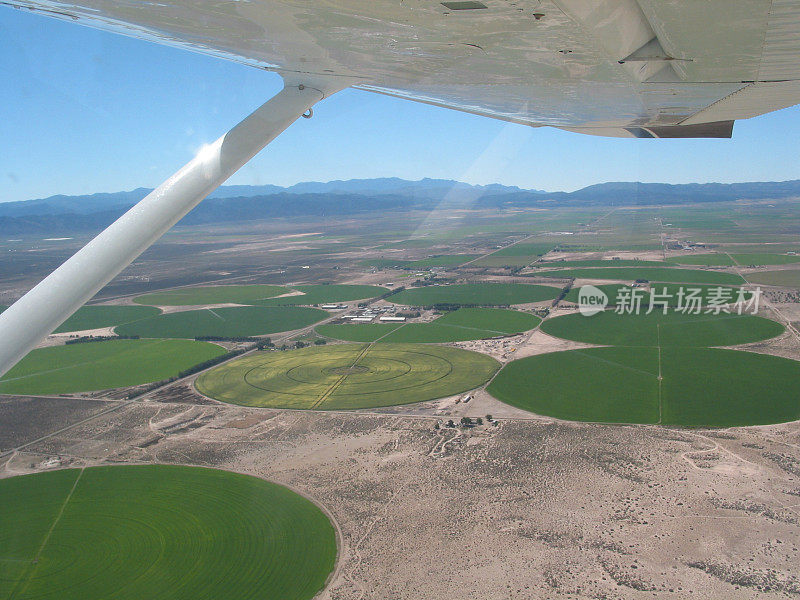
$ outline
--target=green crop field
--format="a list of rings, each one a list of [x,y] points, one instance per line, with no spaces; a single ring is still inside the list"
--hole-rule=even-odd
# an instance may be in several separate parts
[[[529,330],[534,328],[542,321],[537,316],[527,313],[513,310],[474,308],[463,308],[447,313],[436,319],[434,323],[458,327],[472,328],[486,330],[496,334],[501,333],[511,334]]]
[[[438,318],[429,323],[389,324],[364,324],[322,325],[316,328],[318,334],[342,340],[363,342],[379,340],[390,343],[438,343],[490,338],[534,329],[542,321],[534,315],[513,310],[474,308],[461,308]]]
[[[240,306],[186,311],[163,314],[117,327],[115,331],[121,335],[137,335],[144,338],[191,338],[203,336],[237,337],[262,335],[303,328],[328,317],[329,313],[319,309],[289,306]]]
[[[509,256],[540,256],[545,254],[552,250],[556,245],[552,243],[520,242],[497,251],[491,254],[492,257]]]
[[[746,274],[747,280],[752,283],[759,284],[786,287],[800,289],[800,270],[779,270],[777,271],[762,271]]]
[[[738,274],[713,271],[681,269],[677,268],[650,268],[622,267],[620,268],[580,268],[555,271],[535,272],[536,276],[559,278],[602,279],[612,280],[633,281],[639,279],[648,281],[682,283],[697,283],[737,285],[745,282]]]
[[[536,413],[569,420],[606,422],[655,423],[658,419],[658,350],[654,348],[604,348],[548,353],[509,362],[486,390],[502,402]]]
[[[780,357],[732,350],[687,348],[683,349],[666,349],[662,351],[663,393],[664,401],[662,423],[690,426],[727,426],[769,424],[796,420],[800,418],[800,362]]]
[[[537,255],[525,255],[519,256],[497,255],[493,254],[476,260],[471,266],[480,267],[523,267],[529,265],[540,257]]]
[[[271,285],[221,285],[219,286],[193,287],[170,290],[139,296],[134,301],[140,304],[163,306],[183,306],[234,303],[235,304],[251,304],[258,301],[291,292],[287,288]]]
[[[388,289],[380,286],[358,285],[322,284],[318,285],[300,285],[292,287],[292,291],[300,291],[301,295],[288,296],[280,298],[274,298],[256,302],[256,304],[268,306],[279,305],[306,305],[349,301],[374,298],[388,292]]]
[[[310,600],[322,589],[335,564],[337,548],[334,528],[324,513],[310,501],[284,487],[254,477],[207,468],[154,465],[137,465],[62,470],[0,479],[0,597],[18,600],[82,600],[152,598],[162,600],[216,600],[221,598],[252,599]]]
[[[662,302],[666,301],[670,307],[687,306],[690,301],[686,299],[691,295],[698,298],[700,306],[707,306],[710,299],[712,304],[718,299],[725,299],[725,304],[729,300],[736,303],[739,299],[740,288],[716,285],[698,284],[665,284],[658,283],[650,285],[655,294],[654,298],[656,307],[663,306]],[[605,284],[596,286],[608,296],[610,306],[616,304],[617,300],[624,303],[629,301],[625,297],[636,297],[641,299],[642,306],[649,306],[651,297],[650,290],[639,288],[633,288],[624,284]],[[570,302],[578,303],[580,286],[571,289],[563,299]],[[742,294],[745,301],[750,300],[754,294],[750,291],[744,290]],[[683,295],[679,296],[682,289]]]
[[[739,266],[747,266],[752,265],[757,266],[790,264],[800,262],[800,255],[796,254],[789,255],[783,254],[755,253],[739,254],[730,254]]]
[[[385,336],[400,327],[405,326],[401,323],[380,324],[368,323],[360,324],[325,324],[315,327],[315,331],[320,335],[331,338],[340,340],[356,342],[373,342]]]
[[[661,261],[629,260],[625,259],[617,260],[593,260],[587,259],[585,260],[569,260],[540,262],[532,263],[532,267],[547,269],[579,267],[591,268],[596,267],[651,267],[670,266],[669,264]]]
[[[413,261],[405,260],[401,260],[378,258],[380,259],[372,259],[361,261],[359,264],[370,267],[374,267],[379,269],[406,268]]]
[[[734,266],[733,260],[726,253],[709,253],[707,254],[688,254],[681,256],[671,257],[667,259],[667,263],[689,265],[718,266]]]
[[[534,356],[514,361],[505,366],[487,389],[494,396],[504,402],[532,412],[569,420],[620,423],[654,423],[690,427],[704,426],[721,427],[787,422],[800,418],[800,362],[773,356],[730,350],[699,348],[621,348],[609,347],[567,351]]]
[[[152,306],[110,305],[83,306],[54,331],[57,333],[86,330],[115,326],[158,315],[160,310]]]
[[[249,406],[304,409],[349,409],[406,404],[457,394],[482,385],[495,373],[499,365],[495,360],[485,355],[449,347],[402,344],[345,344],[281,352],[261,352],[229,362],[203,374],[196,381],[197,388],[201,393],[221,401]]]
[[[56,394],[89,391],[129,386],[156,381],[177,375],[179,371],[225,353],[223,348],[214,344],[184,340],[114,340],[107,341],[47,347],[34,350],[25,357],[0,380],[0,394]]]
[[[622,294],[630,294],[632,289],[630,285],[622,284],[601,284],[603,285],[593,286],[605,293],[608,299],[610,306],[614,304],[617,297]],[[582,286],[576,286],[571,288],[569,292],[565,296],[563,300],[578,304],[580,290]],[[646,292],[642,291],[642,292],[646,297]]]
[[[465,284],[440,286],[429,286],[404,290],[386,299],[394,303],[415,306],[424,306],[436,304],[447,304],[508,305],[528,303],[554,299],[561,293],[558,287],[524,284],[482,283]]]
[[[776,322],[762,317],[746,314],[683,314],[670,310],[665,316],[661,310],[655,310],[649,314],[617,314],[611,309],[589,317],[576,313],[546,320],[541,326],[541,330],[556,337],[587,343],[624,346],[680,347],[699,346],[724,346],[748,343],[771,338],[783,333],[784,327]]]
[[[413,269],[440,266],[457,266],[474,259],[479,255],[471,254],[458,254],[456,255],[440,255],[414,261],[408,263],[408,267]]]
[[[92,305],[90,306],[83,306],[53,332],[58,333],[79,331],[110,327],[131,322],[160,314],[160,309],[149,306],[121,305]],[[8,306],[0,306],[1,314]]]

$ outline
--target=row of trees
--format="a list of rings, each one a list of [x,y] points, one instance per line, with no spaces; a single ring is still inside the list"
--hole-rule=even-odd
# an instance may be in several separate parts
[[[112,336],[83,336],[76,338],[67,339],[64,345],[109,341],[113,340],[134,339],[138,339],[141,337],[137,335],[114,335]]]
[[[473,419],[465,416],[460,419],[460,423],[462,427],[480,426],[484,424],[484,419],[480,417]],[[449,428],[455,428],[456,424],[453,419],[449,419],[445,426]],[[493,418],[491,414],[486,414],[486,420],[490,423],[496,423]],[[438,422],[435,426],[435,429],[440,429],[441,426]]]

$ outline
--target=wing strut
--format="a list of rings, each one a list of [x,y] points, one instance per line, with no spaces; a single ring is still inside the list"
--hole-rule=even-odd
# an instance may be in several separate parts
[[[212,144],[203,147],[191,161],[133,207],[0,315],[0,377],[32,349],[208,195],[317,102],[341,86],[321,91],[310,86],[289,85]]]

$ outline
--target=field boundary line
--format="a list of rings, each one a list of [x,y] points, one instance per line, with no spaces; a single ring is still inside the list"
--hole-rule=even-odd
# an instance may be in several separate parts
[[[212,314],[214,316],[223,321],[225,321],[225,319],[219,315],[214,310],[210,308],[206,308],[206,310]]]
[[[9,596],[9,600],[12,600],[17,592],[24,592],[37,568],[39,559],[51,536],[62,516],[83,474],[85,467],[81,467],[79,472],[56,517],[51,525],[37,551],[32,560],[33,567],[27,576],[24,580],[20,580],[15,588]],[[21,589],[17,586],[22,585]]]
[[[662,372],[662,349],[660,343],[660,324],[657,323],[657,339],[658,361],[658,403],[659,417],[656,424],[661,424],[662,422],[663,411],[662,404],[662,383],[663,379]]]

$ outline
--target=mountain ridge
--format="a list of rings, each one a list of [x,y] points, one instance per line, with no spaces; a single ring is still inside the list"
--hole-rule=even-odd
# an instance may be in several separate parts
[[[588,186],[572,192],[546,192],[496,184],[477,186],[449,180],[429,179],[410,181],[397,178],[380,178],[326,182],[307,182],[286,188],[275,186],[223,186],[212,194],[180,222],[185,225],[304,216],[327,217],[382,211],[423,210],[470,208],[545,208],[555,206],[613,206],[664,205],[762,199],[767,200],[800,197],[800,180],[773,182],[674,184],[632,182],[609,182]],[[58,234],[98,230],[106,226],[148,193],[149,189],[139,188],[131,191],[74,196],[57,195],[48,198],[0,204],[0,230],[6,235],[35,234]]]

